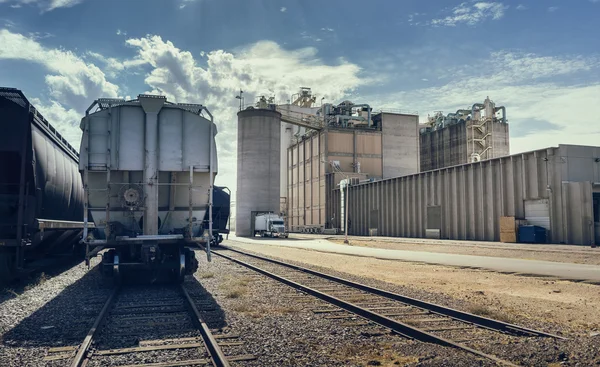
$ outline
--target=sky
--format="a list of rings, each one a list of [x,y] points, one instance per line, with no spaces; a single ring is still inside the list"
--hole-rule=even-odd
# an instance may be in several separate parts
[[[301,87],[311,87],[318,100],[335,103],[348,98],[356,103],[368,103],[375,109],[389,108],[418,112],[423,123],[435,111],[452,112],[481,102],[488,96],[499,105],[506,106],[513,154],[563,144],[600,145],[600,0],[507,0],[493,1],[419,0],[321,1],[299,0],[0,0],[0,86],[19,87],[41,112],[75,147],[79,148],[79,122],[88,106],[98,97],[134,98],[143,93],[164,94],[172,102],[200,103],[212,110],[218,130],[219,173],[216,184],[236,188],[237,95],[242,88],[247,103],[262,95],[273,96],[283,104]]]

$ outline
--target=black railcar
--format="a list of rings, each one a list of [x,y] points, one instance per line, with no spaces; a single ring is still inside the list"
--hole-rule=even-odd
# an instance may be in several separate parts
[[[33,261],[43,259],[54,253],[74,250],[83,228],[83,203],[84,193],[81,177],[78,171],[78,153],[56,129],[38,112],[19,89],[0,87],[0,178],[0,284],[8,281],[21,270],[25,270]]]

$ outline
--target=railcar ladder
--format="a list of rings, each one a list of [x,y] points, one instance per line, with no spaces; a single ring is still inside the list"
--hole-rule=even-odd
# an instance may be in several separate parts
[[[83,179],[84,189],[84,231],[83,238],[86,244],[86,264],[90,267],[90,247],[88,241],[88,224],[89,220],[88,215],[89,210],[105,210],[105,223],[104,232],[107,239],[110,234],[110,218],[111,174],[111,147],[112,105],[109,104],[107,124],[106,134],[100,133],[90,133],[90,121],[87,112],[84,125],[85,147],[87,160],[84,165],[84,175]],[[91,189],[89,186],[90,164],[90,157],[94,154],[105,154],[105,168],[91,170],[95,176],[100,173],[106,174],[106,186],[103,188],[97,188]],[[90,195],[90,191],[102,192],[106,192],[106,202],[104,207],[90,208],[89,201]],[[105,137],[107,146],[106,152],[102,153],[92,153],[90,150],[91,141],[96,140],[91,137]]]

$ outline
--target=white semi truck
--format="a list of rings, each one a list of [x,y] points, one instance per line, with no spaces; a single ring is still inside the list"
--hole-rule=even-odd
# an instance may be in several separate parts
[[[254,228],[254,235],[260,234],[262,238],[263,237],[282,237],[287,238],[288,234],[286,230],[283,218],[276,214],[269,213],[265,213],[256,215],[255,219]]]

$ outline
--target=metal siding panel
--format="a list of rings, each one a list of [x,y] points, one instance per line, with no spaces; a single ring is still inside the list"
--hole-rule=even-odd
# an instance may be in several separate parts
[[[449,171],[451,178],[450,183],[452,186],[450,193],[451,195],[451,208],[452,214],[451,212],[452,234],[453,238],[459,238],[459,221],[458,223],[459,215],[458,207],[459,201],[459,196],[460,194],[457,180],[458,176],[456,166]]]
[[[120,159],[119,166],[115,169],[127,171],[142,171],[144,168],[144,158],[145,144],[144,140],[145,122],[145,116],[142,108],[136,107],[130,107],[124,106],[119,108],[121,120],[118,133],[119,140],[118,147]]]
[[[399,192],[398,183],[399,179],[397,178],[392,179],[393,185],[393,195],[391,199],[392,204],[392,210],[393,228],[392,233],[393,231],[393,236],[400,236],[399,225],[400,210],[399,205]]]
[[[90,143],[88,151],[89,159],[89,166],[105,167],[107,163],[106,158],[108,146],[108,113],[102,113],[97,116],[92,116],[88,117],[90,125],[89,129]]]
[[[468,211],[467,199],[466,174],[466,166],[462,166],[460,172],[460,179],[459,183],[460,189],[460,209],[461,214],[459,220],[461,230],[460,237],[462,239],[467,239],[468,237],[467,233]]]
[[[184,114],[184,134],[185,134],[183,154],[184,166],[181,170],[185,171],[190,165],[204,167],[202,171],[209,171],[209,155],[210,145],[205,137],[210,136],[211,125],[210,121],[202,117],[186,111]],[[218,173],[216,146],[213,142],[213,172]],[[280,162],[280,147],[278,144],[274,149],[277,155],[277,161]],[[161,115],[168,111],[163,109]],[[215,127],[213,131],[215,135],[217,131]],[[199,142],[208,142],[205,144],[199,144]],[[274,139],[268,139],[270,143]],[[280,134],[279,129],[276,134]],[[275,196],[279,197],[279,193]],[[210,138],[215,139],[214,136]]]
[[[159,139],[158,150],[159,157],[158,166],[160,171],[180,171],[184,169],[183,160],[183,155],[184,139],[194,139],[194,136],[184,136],[183,126],[184,122],[184,110],[179,110],[169,109],[159,114],[158,129],[158,135]]]
[[[467,197],[467,219],[467,233],[466,238],[470,240],[476,239],[477,233],[476,234],[475,217],[476,217],[474,191],[475,184],[474,167],[469,165],[467,173],[467,192],[469,193]]]
[[[535,200],[527,200],[524,202],[525,210],[525,217],[529,224],[540,226],[550,230],[550,220],[549,199],[537,199]]]

